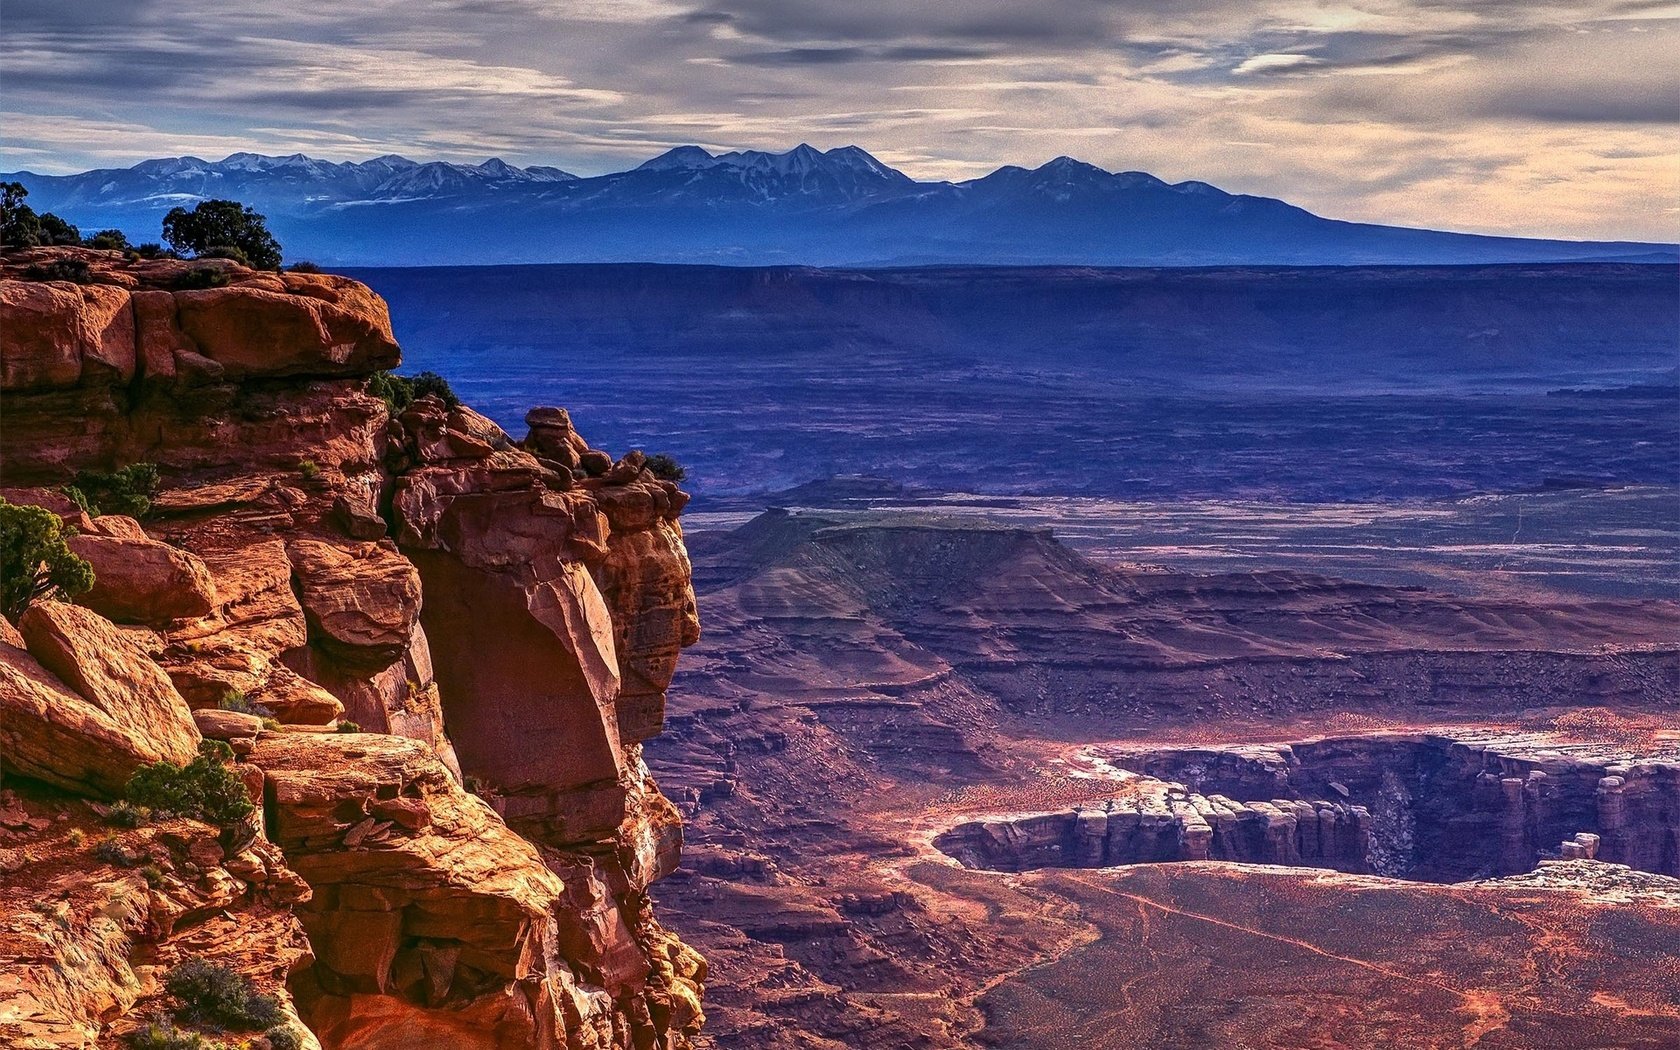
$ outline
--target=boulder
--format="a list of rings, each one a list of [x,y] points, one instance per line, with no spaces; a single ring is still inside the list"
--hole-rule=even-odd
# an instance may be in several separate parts
[[[185,763],[195,755],[200,736],[188,707],[162,670],[127,636],[94,612],[59,601],[32,605],[20,618],[18,634],[28,647],[27,652],[0,639],[0,747],[8,772],[17,772],[79,792],[115,797],[138,767],[158,761]]]
[[[287,546],[312,641],[343,660],[370,669],[381,669],[396,660],[408,645],[421,608],[420,576],[414,566],[388,541],[338,545],[318,540],[295,540]]]
[[[398,364],[400,357],[383,300],[362,285],[357,293],[350,290],[352,283],[339,278],[341,295],[337,303],[313,296],[268,291],[244,285],[176,293],[177,324],[198,353],[220,365],[226,377],[308,375],[312,376],[361,375]]]
[[[92,565],[95,577],[92,589],[77,598],[79,603],[116,622],[161,626],[175,620],[202,617],[216,609],[216,589],[204,562],[197,556],[146,536],[132,519],[109,515],[95,519],[95,531],[69,537],[69,548]]]
[[[125,383],[134,377],[136,366],[135,333],[128,291],[109,285],[77,285],[66,282],[0,282],[0,388],[8,392],[66,389],[90,379],[108,384]]]

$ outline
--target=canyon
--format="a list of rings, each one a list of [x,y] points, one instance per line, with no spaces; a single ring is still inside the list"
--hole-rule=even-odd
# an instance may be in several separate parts
[[[1341,297],[1303,290],[1302,272],[963,274],[590,270],[553,289],[551,271],[255,272],[224,260],[139,260],[87,249],[36,249],[0,256],[0,499],[49,511],[96,579],[75,601],[39,601],[0,632],[0,1043],[114,1049],[176,1008],[166,975],[195,958],[223,964],[275,1001],[291,1038],[316,1050],[446,1047],[703,1050],[1425,1046],[1499,1048],[1671,1047],[1680,1031],[1680,603],[1673,599],[1672,459],[1663,267],[1542,267],[1538,273],[1336,272]],[[192,762],[206,745],[224,745],[252,812],[224,825],[173,813],[135,821],[122,801],[137,770]],[[1111,358],[1085,310],[1122,300],[1153,310],[1107,320],[1183,329],[1220,389],[1170,392],[1117,430],[1101,408],[1132,382],[1167,382],[1165,341]],[[1476,392],[1457,390],[1450,354],[1406,350],[1416,313],[1381,314],[1418,280],[1463,307],[1461,343],[1497,314],[1529,356],[1478,343]],[[1645,304],[1590,353],[1568,334],[1534,339],[1544,285],[1570,301]],[[1011,371],[1036,352],[1020,327],[986,333],[986,293],[1050,319],[1087,375]],[[65,486],[142,462],[161,476],[144,511],[97,514]],[[1353,405],[1293,392],[1357,326],[1384,333],[1328,378],[1377,392]],[[386,372],[437,364],[464,397],[393,397]],[[1314,333],[1298,356],[1232,355],[1303,326]],[[675,452],[695,475],[681,484],[655,474],[642,450]],[[815,480],[872,456],[887,477]],[[1217,330],[1256,298],[1289,310]],[[1122,463],[1092,452],[1097,430],[1136,452]],[[1381,431],[1388,455],[1345,458]],[[65,260],[86,265],[85,280],[50,279]]]
[[[711,960],[706,1036],[718,1048],[778,1047],[1663,1046],[1680,1032],[1676,773],[1680,771],[1680,605],[1650,598],[1606,600],[1557,587],[1484,584],[1479,595],[1330,578],[1295,569],[1192,570],[1099,561],[1063,546],[1049,530],[989,520],[992,508],[903,499],[887,508],[840,487],[800,494],[743,525],[689,532],[697,592],[708,629],[676,678],[668,733],[649,745],[649,763],[686,817],[685,865],[659,888],[663,911]],[[1391,574],[1421,555],[1378,549]]]
[[[682,822],[646,769],[641,744],[661,730],[666,689],[681,649],[697,640],[698,620],[678,516],[688,497],[647,470],[640,454],[615,457],[588,444],[560,408],[534,408],[523,441],[453,399],[430,394],[400,404],[369,393],[372,378],[401,362],[384,301],[356,280],[316,273],[259,273],[224,260],[146,260],[87,249],[28,249],[0,259],[3,499],[48,513],[96,575],[80,602],[38,601],[0,631],[0,1030],[0,1043],[24,1048],[121,1047],[174,1009],[163,978],[183,962],[221,964],[275,1002],[281,1024],[241,1044],[349,1048],[452,1047],[685,1048],[700,1028],[705,962],[656,919],[648,888],[677,865]],[[219,825],[175,811],[142,818],[123,800],[137,772],[199,763],[226,754],[251,805]],[[132,514],[103,513],[62,486],[139,463],[154,464],[161,481]]]

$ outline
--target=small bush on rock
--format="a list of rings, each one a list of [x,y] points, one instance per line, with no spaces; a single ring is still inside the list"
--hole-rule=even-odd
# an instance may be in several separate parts
[[[123,1041],[128,1050],[223,1050],[223,1044],[209,1040],[197,1033],[179,1031],[166,1021],[148,1025],[125,1036]]]
[[[310,261],[299,261],[285,267],[287,272],[311,274],[318,274],[324,272],[320,266]]]
[[[176,290],[200,290],[223,287],[229,283],[229,275],[219,267],[195,267],[181,274],[174,283]]]
[[[253,992],[247,979],[230,968],[196,957],[183,960],[169,971],[164,980],[165,990],[180,1003],[172,1012],[178,1021],[243,1031],[269,1029],[281,1023],[283,1018],[279,1004],[273,997]]]
[[[273,710],[265,705],[251,702],[243,692],[235,690],[227,694],[219,701],[217,706],[220,710],[266,718],[273,715]]]
[[[72,483],[62,491],[92,517],[104,514],[120,514],[142,519],[150,510],[151,500],[159,484],[158,467],[151,463],[138,463],[112,472],[80,471]]]
[[[64,531],[60,518],[44,508],[12,504],[0,497],[0,614],[14,621],[33,603],[57,597],[73,597],[89,590],[94,583],[94,574],[89,563],[72,552],[64,541]]]
[[[152,815],[149,809],[124,800],[120,800],[111,806],[106,815],[106,822],[114,827],[125,828],[136,828],[150,821]]]
[[[446,379],[434,372],[424,371],[412,377],[403,376],[386,371],[376,373],[369,378],[367,390],[370,395],[383,399],[392,413],[399,413],[419,398],[430,395],[438,397],[448,408],[458,407],[461,402]]]
[[[661,453],[647,457],[645,466],[656,478],[674,482],[682,482],[686,477],[686,469],[671,456],[667,454]]]
[[[271,1050],[300,1050],[303,1044],[301,1039],[293,1028],[286,1026],[278,1026],[264,1033]]]
[[[183,767],[164,761],[145,766],[135,773],[126,786],[126,800],[134,805],[147,807],[157,813],[191,817],[225,828],[234,827],[254,810],[243,783],[227,763],[233,759],[232,749],[225,742],[206,740],[200,743],[198,756]]]
[[[78,284],[94,284],[95,278],[87,262],[81,259],[57,259],[45,264],[36,264],[26,267],[23,274],[24,279],[43,282],[62,281]]]
[[[216,246],[199,253],[196,258],[209,259],[225,259],[233,261],[245,266],[250,266],[251,262],[243,250],[237,247],[229,246]]]
[[[107,838],[100,841],[94,848],[92,852],[93,858],[99,862],[118,867],[129,867],[131,856],[115,838]]]

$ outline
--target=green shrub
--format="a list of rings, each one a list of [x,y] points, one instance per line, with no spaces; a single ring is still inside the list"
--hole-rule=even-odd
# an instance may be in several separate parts
[[[79,246],[82,242],[79,229],[74,225],[50,212],[39,214],[39,238],[37,243],[41,245],[66,246]]]
[[[72,484],[63,489],[64,494],[74,500],[91,516],[120,514],[142,519],[149,511],[159,482],[158,466],[151,463],[138,463],[112,472],[82,471],[77,474]]]
[[[216,246],[199,253],[196,257],[203,259],[224,259],[233,261],[245,266],[251,266],[250,260],[244,251],[237,247],[231,246]]]
[[[179,258],[179,253],[164,248],[161,244],[154,242],[141,243],[134,250],[140,258],[147,259],[170,258]]]
[[[223,1044],[209,1040],[197,1033],[179,1031],[168,1021],[150,1024],[125,1036],[124,1043],[129,1050],[223,1050]]]
[[[190,210],[178,206],[163,218],[162,239],[178,251],[204,258],[219,250],[237,250],[251,267],[277,271],[282,261],[282,248],[269,231],[264,217],[250,208],[232,200],[204,200]]]
[[[313,481],[319,478],[321,471],[317,463],[311,459],[305,459],[299,462],[298,469],[300,477],[306,482]]]
[[[200,290],[223,287],[229,283],[231,277],[219,267],[195,267],[184,272],[174,281],[174,288],[178,290]]]
[[[289,1026],[278,1026],[268,1030],[265,1034],[270,1046],[271,1050],[300,1050],[304,1043],[293,1028]]]
[[[116,839],[108,837],[100,841],[94,848],[92,852],[93,858],[99,862],[118,867],[128,867],[131,861],[131,856]]]
[[[87,284],[94,283],[95,278],[88,264],[84,259],[54,259],[46,264],[34,264],[25,268],[23,276],[26,280],[41,281],[64,281],[79,284]]]
[[[150,889],[159,889],[165,884],[165,876],[161,867],[154,863],[148,863],[137,869]]]
[[[358,733],[362,732],[362,728],[357,722],[341,719],[337,724],[335,731],[339,733]]]
[[[285,267],[287,272],[312,274],[318,274],[324,272],[320,266],[310,261],[299,261]]]
[[[647,457],[645,466],[656,478],[674,482],[682,482],[686,477],[686,469],[671,456],[667,454],[661,453]]]
[[[12,504],[0,497],[0,614],[14,621],[34,602],[59,597],[73,597],[89,590],[94,583],[94,574],[88,562],[74,554],[65,543],[62,522],[58,516],[40,507]]]
[[[107,229],[96,232],[85,241],[88,247],[99,249],[128,251],[132,247],[126,236],[120,229]]]
[[[251,715],[264,718],[272,716],[274,710],[264,705],[250,702],[243,692],[235,690],[228,693],[218,702],[218,709],[225,711]]]
[[[148,808],[134,805],[126,800],[120,800],[111,806],[106,815],[106,822],[112,826],[122,828],[136,828],[150,821],[152,814]]]
[[[225,742],[206,740],[200,743],[198,756],[184,767],[165,761],[143,767],[132,776],[125,789],[126,800],[135,805],[147,807],[158,813],[196,818],[224,828],[234,827],[255,810],[243,783],[227,763],[234,757],[231,748]]]
[[[279,1004],[273,997],[253,992],[248,981],[233,969],[195,957],[183,960],[168,972],[164,980],[165,989],[180,1004],[171,1010],[176,1020],[186,1023],[201,1024],[242,1031],[268,1029],[281,1024],[283,1017]]]
[[[382,398],[392,413],[399,413],[419,398],[429,395],[436,396],[449,408],[457,407],[462,403],[445,378],[432,371],[424,371],[412,377],[399,375],[389,372],[378,372],[369,377],[367,391],[370,395]]]

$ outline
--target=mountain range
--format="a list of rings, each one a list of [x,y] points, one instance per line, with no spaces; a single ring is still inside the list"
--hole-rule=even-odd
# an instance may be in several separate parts
[[[216,163],[188,156],[61,176],[14,172],[0,178],[25,184],[37,211],[53,211],[88,230],[115,226],[137,241],[154,240],[167,210],[211,197],[233,198],[264,212],[291,257],[336,264],[397,265],[631,261],[749,265],[1063,264],[1092,265],[1440,264],[1581,261],[1674,261],[1675,245],[1493,237],[1331,220],[1277,199],[1228,192],[1201,181],[1169,183],[1141,171],[1113,172],[1064,156],[1032,169],[1006,165],[983,177],[961,182],[917,182],[853,145],[821,151],[804,144],[784,153],[741,151],[714,154],[698,146],[679,146],[626,171],[584,178],[554,167],[516,167],[496,158],[476,165],[415,161],[391,154],[356,164],[238,152]]]

